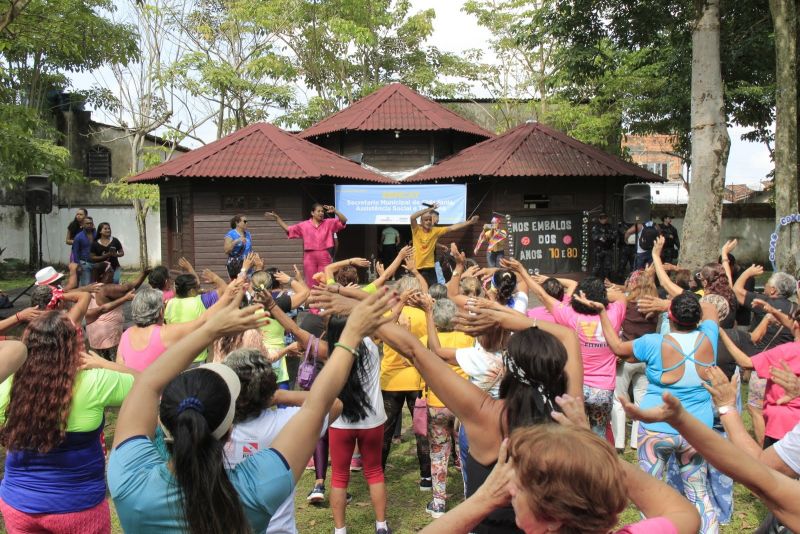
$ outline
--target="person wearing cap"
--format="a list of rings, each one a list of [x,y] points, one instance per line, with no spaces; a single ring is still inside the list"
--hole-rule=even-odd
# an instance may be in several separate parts
[[[672,225],[673,215],[664,215],[662,218],[662,224],[658,226],[662,237],[664,237],[665,241],[661,254],[661,258],[664,263],[677,264],[680,247],[680,242],[678,230]]]
[[[86,216],[83,220],[83,231],[74,236],[72,247],[72,255],[73,261],[79,264],[81,269],[80,276],[80,286],[85,286],[91,283],[93,264],[91,260],[91,248],[96,238],[94,223],[92,217]]]
[[[134,383],[133,371],[82,352],[82,338],[73,321],[63,312],[50,310],[31,322],[22,340],[28,349],[27,360],[11,377],[0,385],[0,442],[7,449],[4,477],[0,486],[0,509],[8,532],[73,532],[100,534],[111,531],[109,504],[106,499],[105,458],[101,442],[105,408],[120,406]],[[37,286],[36,290],[51,290],[50,286]],[[89,297],[87,293],[75,293],[83,297]]]
[[[141,374],[120,410],[108,470],[109,487],[123,530],[143,534],[176,532],[264,532],[277,508],[289,495],[302,474],[319,438],[324,420],[348,378],[356,353],[355,346],[391,317],[383,315],[395,304],[395,295],[384,292],[373,295],[355,307],[339,340],[316,379],[304,404],[272,442],[270,447],[251,455],[230,471],[225,468],[224,445],[230,434],[241,385],[235,372],[223,364],[207,364],[183,373],[200,350],[209,345],[218,337],[261,326],[269,320],[259,304],[241,308],[243,282],[236,279],[222,297],[224,308],[199,328],[174,345]],[[153,441],[159,424],[165,436],[168,458],[164,458]]]
[[[504,256],[508,237],[508,233],[504,226],[505,221],[502,217],[494,216],[491,220],[491,224],[484,226],[474,250],[476,256],[485,242],[487,246],[487,254],[486,256],[489,267],[497,267],[500,261]]]
[[[592,227],[591,234],[591,241],[594,248],[594,260],[592,268],[592,275],[604,279],[608,277],[613,269],[613,248],[616,237],[616,233],[609,221],[607,213],[599,213],[597,223]]]

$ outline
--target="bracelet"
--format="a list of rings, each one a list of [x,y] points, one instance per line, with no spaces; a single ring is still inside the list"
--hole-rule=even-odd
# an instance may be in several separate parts
[[[356,350],[348,346],[338,342],[336,342],[335,344],[334,342],[334,347],[338,347],[343,349],[351,353],[354,357],[358,357],[358,354]]]

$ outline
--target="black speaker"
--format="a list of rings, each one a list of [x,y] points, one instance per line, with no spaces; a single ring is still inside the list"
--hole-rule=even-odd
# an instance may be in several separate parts
[[[635,183],[637,184],[626,184],[624,187],[623,210],[623,220],[628,223],[641,222],[645,222],[650,219],[651,209],[651,192],[649,184]]]
[[[26,179],[25,202],[26,212],[36,214],[49,214],[52,210],[52,183],[48,176],[34,175],[29,175]]]

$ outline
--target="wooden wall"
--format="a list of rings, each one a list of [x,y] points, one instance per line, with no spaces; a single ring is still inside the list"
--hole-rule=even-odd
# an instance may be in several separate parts
[[[161,229],[161,252],[162,264],[173,269],[177,268],[177,261],[182,255],[193,262],[195,253],[193,217],[192,219],[193,202],[190,183],[185,179],[170,179],[159,183],[160,195],[160,206],[159,213]],[[167,205],[170,198],[175,199],[180,207],[177,230],[170,235],[168,219],[170,215]]]

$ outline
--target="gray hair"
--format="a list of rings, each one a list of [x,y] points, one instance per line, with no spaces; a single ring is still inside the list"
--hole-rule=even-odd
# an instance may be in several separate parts
[[[456,314],[457,308],[454,302],[448,299],[440,299],[435,301],[433,308],[433,318],[436,329],[442,332],[448,332],[453,330],[452,321]]]
[[[132,318],[136,326],[143,327],[149,326],[156,323],[160,316],[163,305],[163,294],[160,290],[149,288],[142,288],[137,291],[131,305],[131,310]]]
[[[771,286],[782,296],[786,298],[789,298],[794,295],[797,290],[797,283],[795,278],[789,274],[784,272],[776,272],[768,279],[767,284]]]
[[[447,287],[441,284],[437,283],[430,286],[428,292],[430,296],[437,300],[440,299],[447,299]]]
[[[397,284],[397,288],[396,290],[400,293],[407,290],[421,290],[420,284],[416,277],[409,275],[401,277]]]

